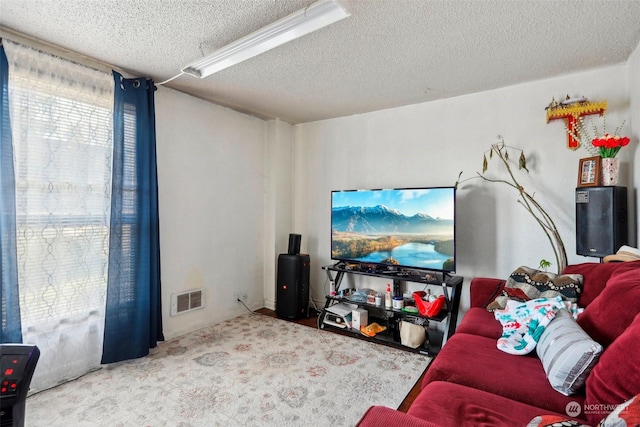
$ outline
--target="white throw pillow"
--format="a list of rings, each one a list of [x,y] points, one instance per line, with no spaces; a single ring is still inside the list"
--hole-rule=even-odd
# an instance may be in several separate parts
[[[604,348],[588,336],[575,321],[567,310],[562,309],[557,312],[555,317],[543,332],[537,345],[537,354],[542,363],[548,379],[553,388],[563,394],[568,396],[573,394],[583,387],[591,370],[596,363]]]

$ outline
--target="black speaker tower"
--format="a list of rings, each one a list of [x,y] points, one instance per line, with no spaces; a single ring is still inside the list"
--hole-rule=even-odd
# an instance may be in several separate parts
[[[576,253],[581,255],[601,258],[617,252],[622,245],[628,244],[628,224],[627,201],[627,187],[607,186],[598,187],[584,187],[576,189]]]
[[[282,254],[278,255],[277,272],[276,307],[276,313],[279,318],[292,320],[308,316],[309,289],[310,267],[310,259],[309,255],[299,253],[300,249],[301,235],[297,234],[290,234],[289,239],[288,254]]]
[[[295,255],[300,253],[301,239],[301,235],[299,234],[290,234],[289,236],[288,253],[290,255]]]

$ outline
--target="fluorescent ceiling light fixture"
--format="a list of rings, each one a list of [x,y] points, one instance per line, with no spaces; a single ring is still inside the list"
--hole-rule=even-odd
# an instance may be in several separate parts
[[[216,51],[210,55],[189,65],[181,70],[184,73],[203,78],[272,49],[350,16],[349,12],[342,6],[338,0],[320,0],[303,9],[296,12],[228,45]]]

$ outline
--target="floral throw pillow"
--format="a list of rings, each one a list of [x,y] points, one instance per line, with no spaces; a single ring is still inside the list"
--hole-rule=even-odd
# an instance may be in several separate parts
[[[551,415],[541,415],[535,417],[528,423],[526,427],[590,427],[576,420],[569,419],[565,416]]]
[[[582,291],[583,276],[579,274],[572,274],[558,275],[530,268],[525,266],[521,266],[512,273],[507,280],[502,294],[487,306],[487,310],[492,311],[498,309],[504,309],[506,303],[509,299],[523,302],[540,298],[553,298],[559,296],[566,301],[573,302],[577,302]]]
[[[635,427],[640,426],[640,394],[621,404],[604,419],[598,424],[598,427]]]
[[[507,353],[517,355],[524,355],[530,353],[535,347],[545,329],[555,316],[557,311],[565,307],[562,297],[558,296],[554,298],[540,298],[522,303],[511,300],[507,302],[505,309],[494,311],[494,316],[501,324],[503,328],[502,336],[498,339],[497,344],[498,349]]]
[[[636,427],[640,426],[640,395],[637,395],[629,400],[621,404],[596,426],[598,427]],[[563,416],[549,414],[537,416],[530,421],[526,427],[590,427],[584,424],[579,421],[570,419]]]

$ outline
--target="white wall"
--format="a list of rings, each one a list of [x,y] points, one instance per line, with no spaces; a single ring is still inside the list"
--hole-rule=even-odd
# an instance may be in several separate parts
[[[293,195],[293,184],[294,180],[293,169],[293,131],[291,125],[278,120],[274,120],[267,123],[265,166],[265,228],[265,240],[264,277],[263,287],[264,299],[264,306],[271,309],[276,309],[276,264],[278,254],[287,252],[288,246],[288,235],[295,232],[293,225],[293,212],[291,202]]]
[[[482,170],[483,155],[496,140],[496,135],[503,135],[507,144],[524,150],[527,157],[530,175],[521,174],[521,183],[552,216],[564,240],[569,263],[599,260],[575,255],[575,211],[574,198],[579,158],[591,156],[585,149],[573,151],[566,148],[566,135],[562,121],[546,122],[544,109],[553,97],[584,95],[593,100],[608,100],[607,124],[610,131],[626,118],[625,133],[629,130],[629,95],[627,91],[627,68],[625,64],[461,97],[371,113],[299,125],[295,126],[295,175],[301,178],[295,182],[294,223],[306,239],[308,251],[312,258],[312,296],[320,303],[326,293],[327,279],[319,267],[330,263],[330,191],[342,189],[434,186],[454,185],[460,171],[467,178]],[[507,186],[472,180],[461,185],[458,194],[457,274],[469,279],[476,276],[505,277],[519,265],[537,267],[542,257],[556,263],[550,244],[530,215],[518,204],[515,190]],[[632,184],[631,149],[619,153],[623,166],[622,186]],[[360,278],[356,280],[358,286],[382,289],[386,281],[379,279]],[[488,172],[504,177],[497,161],[492,160]]]
[[[544,108],[552,98],[570,94],[608,100],[608,124],[613,127],[626,118],[625,133],[632,135],[632,145],[619,154],[623,164],[622,184],[634,189],[629,198],[635,216],[640,175],[636,165],[640,164],[640,128],[637,123],[640,111],[640,46],[626,64],[457,98],[295,126],[277,120],[267,122],[161,87],[156,94],[164,330],[167,339],[242,313],[246,310],[234,301],[236,292],[248,293],[250,308],[275,307],[276,254],[286,252],[289,233],[302,233],[302,251],[312,255],[312,297],[321,305],[328,290],[322,265],[330,264],[330,191],[335,189],[453,185],[462,170],[464,179],[481,170],[483,154],[501,133],[508,144],[526,150],[531,176],[521,175],[522,182],[551,213],[564,239],[570,263],[598,260],[575,255],[574,195],[579,157],[588,157],[588,152],[566,150],[566,138],[561,122],[545,123]],[[554,261],[549,243],[518,202],[514,190],[473,179],[462,184],[458,193],[458,274],[465,277],[465,284],[474,276],[503,277],[520,265],[536,266],[542,257]],[[170,294],[200,287],[206,288],[205,309],[173,317],[169,316]],[[382,289],[386,281],[373,279],[349,279],[353,284]],[[637,242],[638,223],[631,233],[632,242]],[[496,161],[490,162],[490,171],[500,171]],[[634,118],[635,132],[629,131]],[[463,294],[463,308],[468,298]]]
[[[248,305],[254,309],[264,306],[263,275],[265,238],[264,216],[265,138],[267,127],[264,121],[226,109],[167,88],[160,88],[156,94],[156,114],[162,282],[162,301],[165,338],[170,338],[237,315],[247,311],[235,300],[235,294],[240,292],[248,294]],[[205,288],[205,305],[203,309],[171,317],[169,313],[171,294],[196,288]]]
[[[630,168],[631,182],[633,182],[632,197],[630,200],[630,205],[634,210],[630,214],[635,216],[636,220],[635,225],[635,247],[640,246],[640,223],[638,196],[638,189],[640,189],[640,43],[629,59],[627,67],[628,91],[630,99],[630,106],[629,110],[631,129],[631,145],[627,147],[630,152],[631,164],[635,166]]]

